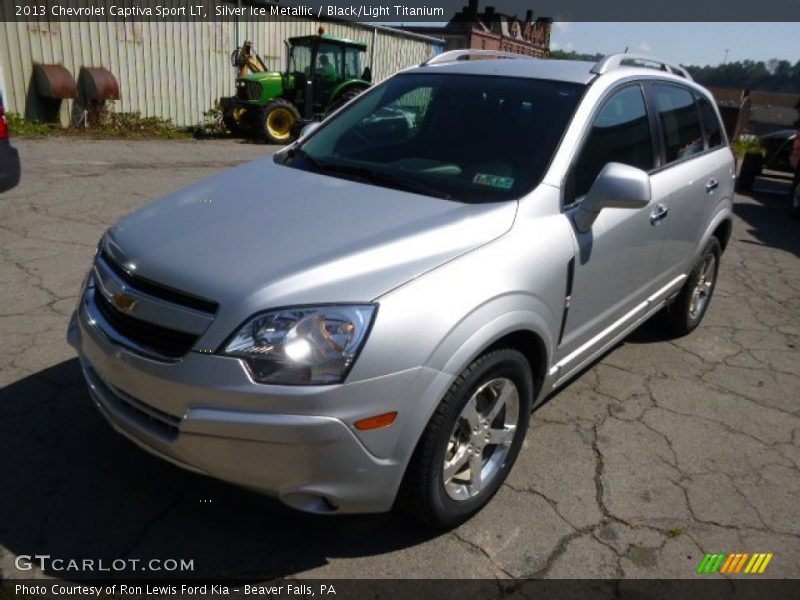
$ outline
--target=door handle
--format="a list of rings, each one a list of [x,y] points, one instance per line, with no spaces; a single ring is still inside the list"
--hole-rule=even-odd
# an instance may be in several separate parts
[[[669,208],[662,204],[658,204],[653,211],[650,216],[650,221],[651,225],[657,225],[667,216],[669,212]]]
[[[718,181],[714,179],[710,179],[707,183],[705,187],[707,193],[711,193],[719,187],[719,183]]]

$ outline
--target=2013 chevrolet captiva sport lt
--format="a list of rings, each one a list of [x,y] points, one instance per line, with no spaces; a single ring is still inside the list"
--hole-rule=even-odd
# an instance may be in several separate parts
[[[681,69],[653,59],[618,54],[594,63],[497,57],[474,51],[453,51],[398,74],[366,92],[280,152],[189,186],[123,218],[103,235],[68,332],[95,403],[115,429],[149,451],[185,468],[266,493],[297,509],[319,513],[379,512],[400,504],[434,527],[454,527],[480,510],[498,490],[519,454],[533,407],[649,317],[663,308],[666,324],[678,335],[692,331],[703,318],[715,287],[720,256],[730,235],[734,162],[713,98]]]

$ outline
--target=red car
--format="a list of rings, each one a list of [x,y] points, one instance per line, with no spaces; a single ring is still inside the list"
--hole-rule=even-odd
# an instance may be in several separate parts
[[[3,101],[2,77],[0,77],[0,193],[4,192],[16,186],[20,179],[20,162],[18,152],[10,143],[8,136],[8,128]]]

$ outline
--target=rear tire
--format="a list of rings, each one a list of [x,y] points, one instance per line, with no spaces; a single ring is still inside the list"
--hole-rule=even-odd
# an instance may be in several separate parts
[[[296,107],[288,101],[281,99],[275,99],[263,108],[259,120],[259,135],[268,143],[278,145],[285,145],[291,143],[295,138],[296,125],[300,121],[301,117]]]
[[[331,102],[326,111],[326,116],[337,110],[362,93],[367,88],[351,88],[342,93],[341,95]]]
[[[712,236],[676,299],[667,309],[666,316],[666,324],[669,331],[677,337],[686,335],[696,328],[702,320],[709,306],[716,284],[721,253],[721,247],[717,238]]]
[[[450,529],[464,522],[481,510],[492,498],[505,480],[520,450],[529,424],[534,388],[530,367],[525,357],[515,349],[499,349],[480,356],[455,380],[431,418],[418,443],[407,469],[398,498],[398,506],[429,526],[439,529]]]

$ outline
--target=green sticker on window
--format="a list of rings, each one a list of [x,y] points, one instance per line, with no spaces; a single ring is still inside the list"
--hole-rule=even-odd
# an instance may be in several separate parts
[[[482,173],[477,173],[473,179],[473,183],[481,185],[485,185],[507,190],[512,188],[514,182],[514,178]]]

